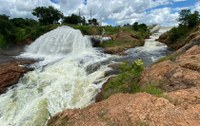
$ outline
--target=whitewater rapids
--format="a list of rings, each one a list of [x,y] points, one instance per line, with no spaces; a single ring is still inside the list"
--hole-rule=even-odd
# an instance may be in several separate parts
[[[27,73],[21,78],[19,82],[16,86],[11,88],[4,94],[0,95],[0,126],[41,126],[45,125],[47,121],[50,117],[63,110],[67,108],[73,109],[74,108],[81,108],[86,106],[94,102],[94,98],[100,89],[107,78],[104,78],[104,73],[108,68],[105,66],[101,66],[97,71],[87,74],[86,68],[91,65],[95,63],[100,62],[107,60],[109,56],[101,53],[93,48],[92,48],[90,40],[87,36],[83,36],[79,30],[75,30],[71,28],[66,26],[62,26],[43,35],[25,49],[25,52],[17,57],[22,58],[28,58],[40,60],[40,61],[30,66],[35,68],[35,70]]]

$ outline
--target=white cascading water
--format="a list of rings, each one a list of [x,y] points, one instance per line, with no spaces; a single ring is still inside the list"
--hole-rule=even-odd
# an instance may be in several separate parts
[[[45,125],[47,121],[50,117],[63,110],[67,108],[81,108],[86,106],[94,101],[94,97],[98,92],[102,85],[106,80],[104,77],[104,73],[107,68],[106,66],[102,66],[96,71],[92,73],[88,74],[86,70],[85,70],[88,65],[106,60],[109,56],[102,54],[96,50],[93,49],[90,42],[88,38],[83,36],[79,30],[75,30],[71,28],[66,26],[62,26],[45,34],[40,37],[34,42],[29,46],[27,47],[25,52],[18,57],[30,58],[34,58],[41,59],[41,61],[32,65],[36,70],[27,73],[23,76],[19,82],[14,88],[10,89],[4,94],[0,95],[0,126],[40,126]]]
[[[165,44],[161,43],[158,41],[157,40],[159,37],[161,35],[171,29],[169,28],[159,28],[161,29],[157,32],[151,35],[150,38],[145,40],[145,42],[144,46],[133,48],[126,51],[128,55],[128,57],[130,57],[135,60],[136,59],[141,58],[146,65],[148,65],[154,62],[160,58],[166,55],[171,52],[168,49],[168,48]]]

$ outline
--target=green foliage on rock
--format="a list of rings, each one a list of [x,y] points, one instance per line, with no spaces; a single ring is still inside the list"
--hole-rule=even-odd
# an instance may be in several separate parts
[[[183,9],[185,10],[181,10],[179,14],[179,18],[178,20],[180,23],[178,27],[176,27],[172,28],[169,32],[167,32],[166,36],[168,36],[166,40],[164,40],[164,44],[165,43],[170,47],[175,50],[178,49],[187,43],[188,41],[185,40],[190,33],[194,30],[197,25],[199,25],[200,21],[200,17],[199,12],[195,11],[193,13],[189,10],[187,9]]]
[[[183,25],[179,25],[179,26],[175,28],[175,27],[170,30],[169,33],[169,41],[170,39],[169,44],[171,44],[176,41],[180,38],[187,35],[187,34],[189,30],[189,28],[187,26]]]
[[[122,63],[120,66],[120,74],[116,76],[111,78],[105,85],[105,86],[102,91],[103,97],[103,99],[105,99],[109,97],[111,95],[115,93],[120,93],[118,92],[125,93],[129,92],[127,93],[137,92],[139,90],[139,86],[138,83],[140,79],[141,72],[143,71],[143,65],[138,63],[142,61],[137,61],[130,64],[131,63]]]
[[[81,31],[83,33],[81,34],[88,35],[101,35],[102,31],[102,28],[100,27],[85,25],[75,25],[67,24],[70,26],[75,29],[77,29]]]
[[[63,13],[56,9],[51,6],[47,7],[36,7],[33,11],[32,13],[33,15],[38,17],[40,23],[44,25],[53,24],[58,24],[58,21],[63,18]]]
[[[155,95],[160,95],[162,92],[156,85],[152,83],[153,84],[148,84],[147,86],[143,86],[139,85],[140,77],[141,79],[141,74],[144,69],[143,62],[140,60],[138,60],[132,63],[122,63],[120,66],[120,74],[114,77],[110,78],[106,84],[104,86],[102,90],[101,95],[99,95],[98,100],[106,99],[107,98],[113,94],[118,93],[131,93],[142,92],[146,92]]]

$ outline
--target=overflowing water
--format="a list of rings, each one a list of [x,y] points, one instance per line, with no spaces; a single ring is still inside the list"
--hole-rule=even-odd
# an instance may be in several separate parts
[[[35,70],[27,73],[24,76],[14,88],[10,89],[7,93],[0,96],[0,126],[40,126],[45,125],[46,121],[52,116],[58,112],[63,110],[67,108],[81,108],[86,106],[94,101],[94,97],[98,92],[102,85],[107,79],[102,77],[104,77],[104,72],[107,68],[106,66],[102,66],[97,70],[93,72],[88,74],[86,70],[87,66],[97,62],[101,62],[107,60],[109,57],[106,55],[102,54],[93,48],[88,38],[83,36],[79,30],[75,30],[69,27],[63,26],[49,32],[38,38],[38,39],[25,49],[25,52],[17,57],[32,58],[42,60],[31,67],[35,67]]]
[[[133,48],[130,49],[126,51],[127,55],[127,56],[117,59],[117,61],[125,61],[132,62],[138,59],[142,59],[143,63],[144,61],[145,66],[151,65],[154,62],[162,57],[167,55],[171,53],[171,52],[166,45],[157,41],[160,35],[169,30],[171,28],[161,28],[159,31],[151,35],[150,38],[145,40],[145,42],[144,46]]]

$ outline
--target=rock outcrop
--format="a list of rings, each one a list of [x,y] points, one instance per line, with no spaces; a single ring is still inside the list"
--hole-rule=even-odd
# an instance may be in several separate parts
[[[178,56],[176,60],[174,61],[172,61],[168,60],[163,62],[158,63],[147,69],[143,72],[142,79],[140,83],[144,85],[145,84],[153,83],[165,91],[172,91],[180,89],[184,89],[189,88],[195,86],[200,86],[200,47],[199,45],[195,45],[197,46],[194,46],[183,54],[183,55]]]
[[[18,60],[20,61],[12,61],[5,63],[1,63],[0,66],[0,94],[4,93],[8,87],[9,87],[17,83],[20,78],[23,74],[24,73],[30,70],[32,70],[24,66],[32,63],[34,63],[34,61],[30,60],[20,60],[22,61]]]
[[[145,41],[144,40],[140,40],[138,36],[134,34],[124,30],[120,30],[117,34],[113,35],[112,36],[113,41],[119,42],[123,44],[119,44],[111,47],[106,47],[105,49],[105,53],[111,54],[115,54],[124,55],[124,51],[130,48],[132,48],[138,46],[143,46]]]
[[[70,125],[77,126],[107,126],[111,125],[122,126],[137,126],[141,125],[158,126],[179,126],[179,125],[183,126],[200,125],[200,102],[198,102],[199,96],[194,92],[193,96],[187,95],[184,96],[180,95],[181,91],[175,92],[173,94],[169,94],[170,97],[176,96],[176,98],[180,98],[184,101],[186,98],[194,97],[192,102],[185,101],[185,105],[187,105],[187,107],[181,105],[176,103],[174,99],[168,99],[156,97],[146,93],[140,93],[129,95],[131,94],[116,94],[112,96],[106,100],[89,106],[81,110],[80,109],[72,110],[66,110],[63,112],[59,113],[55,116],[48,122],[48,126],[72,126]],[[188,93],[190,92],[185,91]]]

